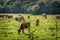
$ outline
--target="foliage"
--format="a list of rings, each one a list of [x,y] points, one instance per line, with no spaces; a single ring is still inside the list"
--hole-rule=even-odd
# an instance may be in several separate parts
[[[60,1],[58,0],[54,0],[56,1],[52,0],[48,1],[49,0],[0,0],[0,13],[27,13],[38,14],[42,14],[44,12],[48,14],[59,14],[60,12]],[[3,8],[2,9],[2,7],[3,7]]]

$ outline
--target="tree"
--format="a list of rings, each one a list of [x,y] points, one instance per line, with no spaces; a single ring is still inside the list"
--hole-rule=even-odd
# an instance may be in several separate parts
[[[56,1],[55,0],[52,4],[53,13],[56,14],[60,14],[60,2]]]

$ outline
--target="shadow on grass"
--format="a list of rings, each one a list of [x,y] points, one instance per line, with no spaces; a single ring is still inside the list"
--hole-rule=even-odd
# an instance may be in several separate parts
[[[29,39],[34,40],[34,38],[38,38],[39,37],[34,37],[34,32],[36,31],[31,31],[33,32],[29,32],[29,34],[24,33],[24,35],[28,36],[28,39],[31,40]]]

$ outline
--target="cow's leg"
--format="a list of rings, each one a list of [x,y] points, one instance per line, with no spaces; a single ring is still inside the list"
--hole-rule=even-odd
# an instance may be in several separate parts
[[[23,20],[25,21],[24,17]]]
[[[40,25],[38,24],[40,23],[36,23],[36,26]]]
[[[22,31],[24,34],[24,27]]]
[[[20,28],[19,30],[18,28],[18,35],[21,31]]]
[[[47,19],[47,16],[45,16],[45,19]]]
[[[28,29],[28,32],[30,32],[30,26]]]

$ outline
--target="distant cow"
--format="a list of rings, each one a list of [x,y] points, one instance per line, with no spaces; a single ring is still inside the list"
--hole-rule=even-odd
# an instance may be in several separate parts
[[[56,16],[57,19],[60,19],[60,16]]]
[[[6,18],[10,19],[14,17],[11,15],[6,15],[5,14]]]
[[[5,15],[4,14],[0,14],[0,18],[4,18]]]
[[[24,34],[24,29],[26,29],[27,27],[29,33],[30,31],[30,22],[23,22],[18,30],[18,34],[22,31]]]
[[[18,16],[18,21],[24,20],[25,21],[24,17],[21,15]]]
[[[30,16],[27,17],[30,18]]]
[[[47,18],[47,14],[46,13],[42,13],[42,15],[46,20]]]
[[[39,19],[37,19],[36,22],[36,26],[39,26]]]

